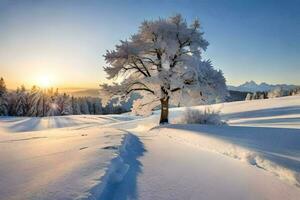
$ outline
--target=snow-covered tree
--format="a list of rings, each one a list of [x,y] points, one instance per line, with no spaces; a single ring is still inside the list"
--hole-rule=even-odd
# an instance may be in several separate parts
[[[286,96],[287,91],[286,91],[281,87],[277,86],[279,87],[276,87],[269,92],[268,93],[268,98],[274,98],[279,97]]]
[[[266,99],[266,95],[265,92],[261,92],[259,95],[258,99]]]
[[[8,104],[8,115],[11,116],[17,116],[16,106],[17,102],[17,93],[13,91],[7,94]]]
[[[103,68],[107,74],[109,79],[116,79],[118,83],[101,85],[102,102],[106,104],[114,97],[129,99],[131,93],[136,92],[143,97],[135,101],[133,107],[133,112],[144,115],[151,113],[152,109],[160,106],[161,110],[161,114],[160,123],[168,123],[169,104],[178,105],[191,105],[209,103],[222,99],[227,95],[227,91],[225,83],[225,79],[221,71],[215,70],[209,60],[202,60],[201,53],[206,50],[208,43],[203,37],[203,32],[200,31],[200,25],[198,19],[189,25],[180,15],[176,15],[166,19],[160,19],[152,21],[144,21],[139,28],[138,33],[131,36],[129,40],[123,41],[117,46],[115,50],[109,51],[104,55],[107,66]]]
[[[72,113],[74,115],[80,115],[81,113],[80,109],[80,105],[77,98],[74,98],[72,95],[71,99]]]
[[[101,104],[100,99],[96,98],[94,100],[93,106],[94,114],[101,114],[102,112],[102,108]]]
[[[27,114],[28,110],[27,94],[25,86],[22,85],[20,89],[19,87],[16,92],[16,103],[15,108],[17,117],[18,116],[25,116]]]
[[[251,93],[247,93],[247,95],[245,99],[247,101],[252,99],[252,94]]]
[[[300,94],[300,87],[296,87],[298,88],[294,88],[290,93],[292,93],[289,95],[293,96],[298,95]]]
[[[68,115],[72,113],[72,106],[70,98],[65,92],[64,94],[60,95],[59,94],[55,102],[55,105],[57,105],[57,108],[59,115]]]
[[[102,108],[101,103],[99,98],[88,98],[88,100],[89,110],[90,114],[101,114],[102,110]]]
[[[0,116],[3,116],[8,115],[8,97],[6,85],[4,80],[1,76],[0,81]]]
[[[36,86],[33,86],[29,93],[29,102],[30,108],[28,114],[30,116],[37,116],[35,117],[41,116],[45,116],[47,112],[46,113],[45,102],[45,98],[44,94],[42,90]]]
[[[81,114],[90,114],[89,109],[88,102],[87,104],[87,99],[85,98],[80,98],[80,110]]]

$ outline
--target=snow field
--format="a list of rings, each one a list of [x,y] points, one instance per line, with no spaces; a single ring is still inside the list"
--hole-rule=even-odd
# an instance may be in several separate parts
[[[230,157],[247,163],[270,172],[281,179],[289,183],[300,187],[300,174],[295,169],[286,167],[274,162],[266,156],[264,156],[264,152],[257,149],[246,148],[241,145],[229,142],[225,140],[214,137],[204,132],[200,131],[202,127],[197,129],[196,125],[193,132],[184,130],[184,126],[176,130],[176,126],[169,128],[163,128],[158,132],[161,134],[165,134],[173,140],[183,142],[189,145],[195,146],[202,150],[209,151],[222,154]]]
[[[171,124],[166,126],[157,127],[160,112],[154,112],[154,115],[144,118],[132,116],[128,114],[116,115],[99,115],[91,116],[87,115],[37,118],[17,118],[9,117],[0,119],[0,199],[95,199],[99,200],[134,199],[146,200],[155,199],[169,200],[184,199],[226,199],[230,200],[249,199],[268,199],[272,200],[286,199],[297,200],[300,195],[299,183],[300,161],[300,96],[218,104],[209,107],[221,110],[221,118],[226,121],[228,125]],[[173,122],[184,113],[185,108],[172,108],[170,112],[170,121]],[[197,106],[192,109],[204,110],[206,106]]]
[[[138,176],[136,191],[132,193],[136,195],[138,200],[150,200],[154,199],[167,200],[180,200],[184,199],[195,200],[203,199],[212,200],[218,199],[227,200],[263,200],[297,200],[300,194],[300,190],[293,185],[288,184],[264,170],[224,155],[210,151],[204,150],[194,145],[190,145],[180,139],[176,140],[170,138],[166,133],[174,134],[174,130],[167,129],[163,131],[159,129],[155,129],[150,132],[139,136],[147,151],[144,156],[139,159],[143,166],[142,171]],[[111,198],[114,200],[127,198]]]
[[[89,127],[85,125],[62,128],[58,128],[46,129],[38,131],[16,132],[7,132],[8,128],[3,128],[2,124],[6,122],[1,121],[1,134],[0,146],[1,150],[0,157],[0,199],[8,200],[13,199],[86,199],[91,195],[91,188],[101,183],[101,177],[105,176],[106,171],[109,167],[111,160],[117,156],[117,147],[121,145],[122,138],[126,134],[124,131],[101,127],[97,126]]]

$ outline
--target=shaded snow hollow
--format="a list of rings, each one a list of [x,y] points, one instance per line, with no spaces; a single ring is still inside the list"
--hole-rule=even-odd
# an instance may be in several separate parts
[[[221,110],[222,119],[226,121],[228,125],[224,126],[176,124],[154,128],[157,124],[159,113],[146,118],[133,117],[127,114],[123,115],[89,116],[70,116],[43,118],[0,118],[0,199],[140,199],[144,200],[157,199],[226,199],[230,200],[247,199],[298,199],[300,195],[299,179],[300,165],[300,96],[273,99],[214,104],[212,108]],[[184,112],[184,108],[172,108],[170,114],[171,122],[176,120]],[[203,110],[206,106],[198,106],[193,108]]]

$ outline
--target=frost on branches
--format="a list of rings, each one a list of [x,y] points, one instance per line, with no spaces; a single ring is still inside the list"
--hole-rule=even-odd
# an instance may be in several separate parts
[[[153,21],[144,21],[139,28],[138,33],[131,36],[129,40],[122,41],[116,46],[115,50],[109,51],[104,55],[107,65],[104,69],[107,74],[109,79],[122,80],[117,83],[101,85],[101,93],[105,98],[101,99],[103,103],[108,103],[113,97],[117,97],[121,100],[129,98],[131,93],[138,93],[143,97],[134,102],[133,108],[133,112],[137,114],[144,115],[150,114],[153,109],[159,106],[161,107],[161,116],[160,123],[168,123],[168,111],[169,105],[183,106],[196,105],[206,103],[211,103],[217,101],[222,101],[227,94],[225,79],[221,71],[215,70],[209,60],[203,60],[201,56],[202,51],[206,50],[208,43],[203,37],[203,32],[200,31],[200,25],[198,19],[189,25],[180,15],[176,15],[167,19],[160,19]]]

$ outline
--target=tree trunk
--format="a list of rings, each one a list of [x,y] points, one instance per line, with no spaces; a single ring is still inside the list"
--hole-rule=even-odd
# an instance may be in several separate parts
[[[161,102],[161,113],[160,120],[160,124],[164,124],[168,123],[168,119],[169,107],[169,97],[165,97],[167,98],[164,98],[160,100]]]

